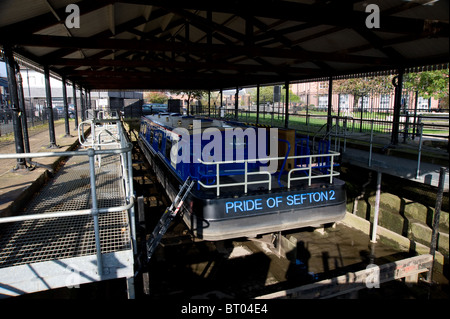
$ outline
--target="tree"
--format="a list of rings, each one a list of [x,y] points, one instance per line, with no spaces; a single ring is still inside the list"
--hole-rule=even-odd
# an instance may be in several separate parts
[[[418,95],[424,98],[428,98],[432,97],[441,100],[440,107],[448,107],[449,95],[449,69],[442,70],[428,71],[416,73],[409,73],[405,74],[404,79],[404,87],[418,92]]]
[[[144,95],[144,99],[145,99],[147,103],[151,103],[166,104],[168,100],[168,98],[166,94],[162,92],[145,92]]]
[[[289,91],[289,99],[290,103],[297,103],[301,102],[300,97],[292,92],[291,88]]]
[[[272,86],[262,86],[264,87],[260,87],[260,102],[264,101],[268,102],[272,102],[273,100],[274,87]],[[251,100],[256,102],[257,98],[257,89],[255,88],[251,88],[247,90],[249,92],[251,99]]]
[[[354,95],[354,107],[356,106],[360,98],[371,95],[375,93],[380,94],[386,94],[390,93],[393,89],[392,81],[393,75],[387,76],[380,76],[360,78],[354,78],[339,80],[335,80],[333,83],[333,90],[338,93],[349,94]]]
[[[182,95],[182,96],[186,95],[187,97],[187,113],[189,114],[190,105],[190,101],[195,99],[197,100],[201,100],[203,97],[205,93],[205,91],[201,90],[172,90],[171,93],[177,95]]]

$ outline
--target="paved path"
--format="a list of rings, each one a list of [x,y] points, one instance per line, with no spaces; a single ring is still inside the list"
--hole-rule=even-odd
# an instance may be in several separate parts
[[[437,187],[438,185],[441,165],[433,164],[424,162],[420,162],[418,176],[416,176],[418,167],[418,161],[376,153],[372,153],[372,159],[369,167],[369,152],[347,147],[342,157],[342,161],[358,166],[373,169],[373,170],[410,180]],[[448,164],[445,176],[444,190],[449,190],[449,177]]]
[[[40,164],[34,170],[21,170],[15,171],[12,169],[16,167],[16,159],[0,159],[0,215],[9,215],[13,211],[16,204],[20,204],[21,196],[23,192],[31,187],[35,181],[43,182],[43,174],[46,174],[46,170],[54,164],[58,157],[53,157],[49,158],[33,158],[33,162]],[[32,134],[29,139],[31,152],[46,152],[50,151],[61,152],[67,151],[78,139],[77,133],[73,129],[73,123],[70,123],[72,137],[65,137],[65,127],[64,122],[55,125],[56,144],[61,147],[57,149],[49,149],[47,148],[50,143],[48,128],[36,134]],[[15,153],[15,143],[0,145],[0,154]]]

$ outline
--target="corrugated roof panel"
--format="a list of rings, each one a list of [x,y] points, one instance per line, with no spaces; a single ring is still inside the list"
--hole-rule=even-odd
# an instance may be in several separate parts
[[[75,36],[80,37],[89,37],[101,32],[109,29],[109,21],[108,19],[109,15],[108,6],[102,8],[88,13],[84,15],[81,15],[80,20],[80,28],[74,28],[70,29],[71,33]]]
[[[434,1],[428,0],[430,1],[422,1],[426,4],[418,5],[414,6],[407,10],[394,14],[394,16],[410,18],[418,19],[439,20],[448,20],[449,14],[449,0],[440,0]],[[417,0],[415,4],[417,4]]]
[[[119,2],[114,5],[114,20],[116,25],[119,25],[133,19],[137,17],[143,16],[145,10],[147,6],[145,5],[137,5],[121,3]]]
[[[42,56],[44,55],[58,50],[57,48],[39,47],[25,47],[27,51],[31,52],[33,54],[38,57]]]
[[[314,39],[316,35],[333,29],[333,27],[328,25],[319,25],[319,24],[315,26],[310,26],[306,28],[299,31],[289,33],[285,35],[289,40],[300,43],[301,44],[305,41],[312,37]],[[297,25],[300,27],[303,25],[307,26],[309,24],[302,24],[298,23]],[[279,27],[283,30],[285,28]]]
[[[41,35],[58,36],[68,36],[68,32],[63,23],[60,23],[45,29],[38,32],[35,33]]]
[[[448,54],[449,46],[449,39],[439,38],[440,39],[432,38],[422,38],[424,39],[394,45],[392,46],[395,50],[408,59],[412,59],[425,58],[430,56],[444,54]]]
[[[11,24],[27,20],[48,13],[52,13],[52,9],[57,10],[65,7],[70,4],[76,4],[82,0],[47,0],[48,2],[41,0],[20,0],[20,4],[18,0],[2,0],[0,3],[0,27]],[[59,18],[63,21],[65,20],[66,16],[60,16]],[[58,21],[55,15],[54,17],[55,24]]]
[[[50,11],[47,5],[43,1],[29,0],[24,0],[20,1],[20,5],[17,5],[18,0],[5,0],[0,2],[0,27],[4,26],[29,19],[39,15],[44,14]]]
[[[306,50],[324,52],[334,52],[339,51],[358,46],[363,45],[369,42],[356,32],[350,29],[343,29],[343,30],[309,40],[300,44],[300,47]]]

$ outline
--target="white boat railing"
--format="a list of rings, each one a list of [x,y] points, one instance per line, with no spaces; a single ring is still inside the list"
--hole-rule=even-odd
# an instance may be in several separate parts
[[[308,180],[308,186],[311,186],[313,179],[322,178],[329,178],[329,183],[333,184],[333,178],[340,175],[339,171],[334,170],[335,160],[334,158],[341,154],[338,152],[330,151],[329,153],[325,154],[302,155],[285,157],[273,157],[241,160],[209,162],[198,159],[198,162],[204,165],[215,165],[216,169],[215,184],[206,184],[199,180],[198,183],[201,187],[209,189],[215,188],[217,196],[220,196],[220,188],[239,186],[244,186],[244,193],[248,193],[248,185],[257,184],[268,184],[268,190],[272,190],[272,174],[268,171],[263,170],[264,166],[260,168],[260,171],[252,172],[248,172],[248,163],[264,162],[273,161],[288,160],[305,159],[308,164],[299,165],[287,171],[288,172],[287,185],[287,189],[290,189],[292,185],[291,181]],[[244,163],[244,171],[240,170],[243,174],[244,178],[244,182],[237,182],[221,183],[220,177],[225,175],[220,175],[220,165],[227,164],[238,164],[240,163]],[[267,175],[267,179],[255,181],[248,181],[248,175]],[[327,172],[321,174],[313,175],[313,169],[325,169]],[[300,171],[306,171],[308,175],[293,177],[292,174]],[[235,175],[239,175],[237,174],[226,174],[226,176]],[[326,159],[329,158],[329,163]],[[281,174],[283,172],[277,172]]]

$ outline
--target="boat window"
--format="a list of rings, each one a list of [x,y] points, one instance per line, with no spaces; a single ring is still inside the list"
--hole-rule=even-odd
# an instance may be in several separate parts
[[[152,144],[154,135],[154,131],[152,126],[151,128],[150,137],[149,142],[150,140],[150,144]]]
[[[170,157],[172,146],[172,140],[168,137],[167,136],[166,142],[165,157],[170,160],[171,157]]]
[[[158,144],[158,148],[161,152],[162,140],[163,136],[162,132],[159,133]]]

